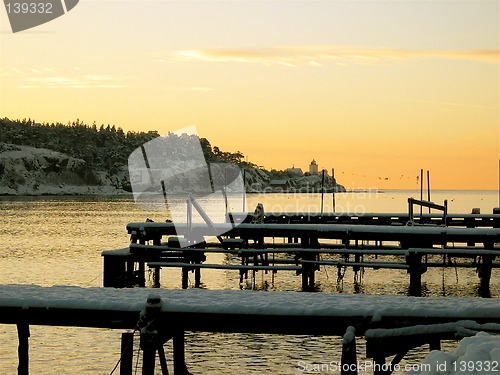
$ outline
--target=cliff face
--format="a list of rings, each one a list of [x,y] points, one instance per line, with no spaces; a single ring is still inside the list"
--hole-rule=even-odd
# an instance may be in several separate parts
[[[119,177],[111,178],[102,173],[91,171],[87,168],[85,161],[81,159],[77,159],[61,153],[46,149],[0,143],[0,195],[38,195],[61,194],[86,194],[107,193],[111,194],[119,192]]]

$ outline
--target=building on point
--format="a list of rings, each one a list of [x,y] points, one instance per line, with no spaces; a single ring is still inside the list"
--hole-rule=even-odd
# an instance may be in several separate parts
[[[314,158],[309,166],[309,173],[312,174],[318,174],[318,166]]]
[[[296,168],[294,166],[291,168],[287,168],[286,171],[289,175],[303,176],[303,172],[301,168]]]

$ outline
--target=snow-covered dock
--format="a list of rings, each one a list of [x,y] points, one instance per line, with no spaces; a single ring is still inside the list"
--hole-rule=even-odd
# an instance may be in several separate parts
[[[422,274],[430,267],[475,267],[478,271],[481,294],[488,296],[492,269],[500,266],[494,259],[500,255],[500,248],[494,244],[500,243],[500,228],[474,228],[430,226],[319,224],[251,224],[243,223],[235,226],[230,223],[208,225],[197,223],[145,223],[129,223],[126,228],[131,236],[131,246],[127,249],[104,251],[104,286],[121,287],[136,285],[145,286],[145,270],[147,266],[154,270],[154,286],[160,286],[160,268],[178,267],[183,269],[182,283],[183,289],[188,287],[188,272],[195,271],[195,286],[200,286],[201,268],[214,268],[233,269],[240,272],[240,283],[248,278],[248,273],[262,270],[274,272],[293,271],[302,276],[302,290],[311,290],[315,283],[315,273],[320,266],[351,267],[356,272],[363,268],[406,270],[410,276],[409,289],[412,295],[420,294]],[[232,253],[241,258],[241,264],[219,265],[203,264],[209,252]],[[188,248],[181,248],[179,238],[189,237],[189,233],[196,233],[197,237],[206,240]],[[214,228],[217,233],[225,233],[218,243],[210,243],[206,241],[213,233]],[[389,257],[388,261],[380,260],[369,260],[362,258],[370,255]],[[442,255],[442,261],[438,262],[428,260],[428,255]],[[330,259],[319,259],[327,255]],[[334,259],[335,254],[342,258]]]
[[[488,247],[500,241],[500,229],[492,228],[459,228],[435,226],[399,226],[383,225],[379,226],[369,225],[302,224],[241,224],[235,227],[231,223],[213,224],[218,233],[223,233],[227,236],[245,238],[281,237],[286,238],[307,238],[350,240],[395,241],[411,243],[445,244],[454,242],[484,244]],[[176,235],[185,236],[189,230],[201,236],[212,236],[212,230],[207,224],[195,223],[190,225],[181,223],[161,223],[148,222],[144,223],[129,223],[127,227],[128,233],[132,235],[133,240],[161,240],[162,236]]]
[[[265,212],[263,216],[263,220],[265,224],[335,224],[361,225],[404,225],[410,221],[410,213],[368,213],[358,214],[337,212],[333,213],[329,212]],[[447,213],[446,218],[446,225],[452,227],[460,227],[477,228],[481,227],[500,228],[500,213],[484,214],[454,214]],[[445,225],[443,214],[425,213],[421,215],[415,214],[413,219],[416,224],[427,225]],[[228,214],[228,222],[232,220],[237,223],[242,222],[249,223],[252,217],[252,213],[248,212],[234,212]]]
[[[166,325],[173,322],[187,330],[199,330],[221,332],[254,332],[308,334],[319,334],[342,335],[348,325],[356,325],[361,333],[374,322],[386,328],[428,323],[440,323],[466,319],[484,323],[489,322],[500,323],[500,300],[465,297],[456,298],[446,297],[427,297],[423,298],[403,296],[317,293],[267,292],[244,290],[209,290],[197,289],[177,290],[134,288],[121,289],[109,288],[85,288],[69,286],[44,287],[32,285],[0,285],[0,323],[13,323],[25,321],[31,324],[48,324],[119,328],[134,328],[139,314],[150,294],[158,295],[163,301],[162,312]]]
[[[380,351],[372,344],[366,346],[370,351],[369,355],[381,363],[390,353],[384,343],[384,337],[388,338],[392,352],[401,346],[404,350],[428,342],[436,345],[443,338],[449,338],[454,329],[464,327],[474,334],[478,330],[489,330],[498,331],[500,326],[500,299],[428,297],[424,298],[383,295],[359,295],[316,293],[270,292],[188,289],[190,290],[87,288],[64,286],[44,287],[29,285],[0,285],[0,324],[18,324],[20,344],[20,361],[26,368],[29,331],[29,325],[45,325],[91,327],[104,327],[118,329],[141,329],[141,334],[152,334],[152,327],[160,337],[161,346],[169,338],[174,337],[174,355],[177,359],[177,373],[184,373],[185,367],[183,360],[183,332],[188,331],[229,332],[246,332],[280,334],[306,334],[344,336],[345,343],[354,342],[354,336],[363,336],[380,344]],[[152,348],[143,347],[145,360],[147,351]],[[429,340],[425,340],[425,332],[430,333]],[[395,345],[395,336],[399,336],[399,344]],[[155,350],[161,350],[157,346],[153,351],[153,365]],[[465,320],[473,322],[454,323]]]

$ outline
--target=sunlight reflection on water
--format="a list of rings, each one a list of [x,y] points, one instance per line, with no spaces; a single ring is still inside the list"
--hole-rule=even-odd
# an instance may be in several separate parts
[[[0,197],[2,224],[0,228],[0,243],[4,246],[0,256],[0,284],[74,285],[85,287],[102,285],[102,251],[128,246],[129,240],[125,227],[128,222],[143,221],[148,217],[156,221],[164,221],[166,212],[144,211],[135,206],[130,196],[114,197],[32,197],[18,198]],[[263,373],[286,374],[299,374],[298,361],[323,363],[340,359],[340,337],[188,333],[186,346],[188,367],[195,374],[258,374]],[[33,326],[31,330],[30,347],[30,370],[38,374],[109,374],[119,357],[120,331],[101,329]],[[354,285],[352,271],[347,270],[341,289],[337,285],[337,271],[331,268],[326,272],[318,272],[317,279],[319,290],[326,292],[381,294],[407,294],[408,277],[404,271],[392,270],[365,270],[362,285]],[[423,278],[426,295],[477,296],[478,279],[474,269],[444,270],[435,268],[427,272]],[[419,197],[419,192],[388,191],[382,193],[336,194],[337,207],[362,207],[367,212],[406,212],[408,196]],[[278,208],[284,211],[319,210],[321,195],[249,194],[247,206],[251,211],[259,203],[263,203],[267,211]],[[433,201],[440,203],[445,199],[449,200],[450,212],[470,213],[472,207],[480,207],[482,213],[490,213],[497,205],[497,192],[438,192],[433,192]],[[0,325],[0,374],[12,374],[17,372],[17,334],[15,326]],[[256,288],[268,290],[300,291],[300,279],[292,273],[280,272],[273,282],[270,274],[257,273]],[[204,287],[212,289],[239,289],[238,272],[225,270],[203,270],[202,277]],[[170,270],[162,273],[162,287],[180,288],[180,270]],[[491,292],[494,297],[500,297],[499,270],[494,270]],[[416,350],[409,354],[406,361],[418,362],[427,351]],[[220,254],[210,254],[208,262],[230,261]],[[331,194],[325,194],[324,211],[331,211]],[[359,357],[363,358],[363,342],[358,339]],[[447,343],[444,347],[454,347],[456,343]],[[242,207],[232,207],[239,212]]]

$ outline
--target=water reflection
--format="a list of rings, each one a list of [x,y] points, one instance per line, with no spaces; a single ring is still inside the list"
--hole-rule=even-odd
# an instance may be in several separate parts
[[[102,285],[102,251],[128,246],[130,240],[124,229],[127,223],[142,221],[149,217],[158,222],[166,220],[162,213],[137,209],[131,197],[26,197],[14,198],[0,197],[2,224],[0,228],[0,240],[3,250],[0,254],[0,283],[35,284],[44,286],[61,285],[73,285],[85,287]],[[301,360],[319,363],[340,359],[340,337],[236,334],[187,333],[187,362],[193,374],[299,374],[297,363]],[[62,327],[33,327],[30,341],[31,369],[33,373],[109,374],[119,357],[120,331]],[[335,266],[316,272],[317,292],[408,295],[408,276],[406,271],[364,269],[363,277],[355,282],[353,269],[346,269],[340,281]],[[432,268],[423,275],[423,296],[477,296],[480,288],[475,269],[446,269]],[[365,205],[367,211],[406,211],[406,192],[387,192],[369,196],[357,196],[353,194],[336,194],[339,201]],[[479,199],[477,194],[460,192],[435,192],[434,197],[437,202],[443,197],[455,199],[450,205],[451,212],[470,212],[470,207],[481,207],[481,212],[491,212],[496,203],[496,192],[486,193]],[[292,272],[265,273],[261,270],[251,282],[259,291],[301,291],[301,279]],[[0,329],[0,351],[1,373],[16,373],[17,361],[17,334],[14,326],[2,325]],[[202,287],[209,289],[240,289],[238,270],[204,270],[202,272]],[[293,205],[293,197],[250,194],[248,208],[262,201],[265,208],[286,203]],[[179,288],[181,284],[180,270],[169,269],[162,272],[162,287]],[[239,263],[239,258],[234,256],[225,258],[222,254],[208,254],[207,263]],[[493,270],[490,297],[500,298],[500,270]],[[301,196],[302,203],[307,207],[317,205],[320,195]],[[426,351],[414,350],[406,358],[407,362],[419,362]],[[363,358],[363,341],[358,339],[358,358]],[[457,344],[451,342],[443,345],[444,350]],[[325,199],[325,211],[330,208]],[[195,277],[190,276],[192,286]]]

